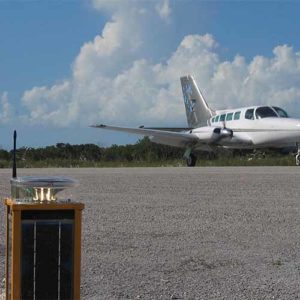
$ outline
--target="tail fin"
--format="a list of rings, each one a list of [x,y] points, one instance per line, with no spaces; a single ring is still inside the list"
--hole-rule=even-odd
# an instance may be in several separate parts
[[[213,115],[212,111],[207,104],[203,96],[198,88],[194,79],[191,75],[180,77],[186,112],[188,124],[189,128],[194,128],[202,126],[206,126],[209,118]]]

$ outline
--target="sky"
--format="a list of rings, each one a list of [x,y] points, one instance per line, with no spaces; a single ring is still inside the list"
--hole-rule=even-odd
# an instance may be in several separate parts
[[[265,104],[279,105],[287,110],[293,117],[300,117],[300,17],[300,1],[209,1],[185,0],[0,0],[0,148],[11,149],[13,129],[18,131],[18,147],[40,147],[63,142],[73,144],[94,143],[100,146],[106,146],[136,142],[139,137],[125,134],[102,131],[88,126],[94,123],[129,126],[149,126],[186,127],[186,120],[179,78],[183,75],[190,74],[194,76],[209,105],[215,109],[220,109]]]

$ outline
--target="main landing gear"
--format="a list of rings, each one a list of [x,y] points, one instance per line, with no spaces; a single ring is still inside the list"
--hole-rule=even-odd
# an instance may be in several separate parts
[[[197,158],[192,152],[186,160],[187,166],[190,167],[194,167],[196,164]]]
[[[187,166],[190,167],[194,167],[196,165],[197,157],[192,153],[191,149],[190,149],[186,150],[186,151],[184,155],[185,160],[186,159]]]

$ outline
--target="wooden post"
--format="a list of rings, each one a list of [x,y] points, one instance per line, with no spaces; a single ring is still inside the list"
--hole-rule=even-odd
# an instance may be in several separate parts
[[[10,208],[7,204],[6,207],[6,257],[5,274],[6,274],[5,281],[5,294],[6,300],[9,299],[9,279],[10,281],[9,274],[9,268],[10,268],[9,264],[10,248],[9,250],[10,240],[10,233],[9,220]],[[5,203],[6,205],[6,201],[5,199]]]
[[[74,237],[75,235],[74,244],[74,273],[73,277],[74,283],[74,299],[80,299],[80,280],[81,260],[81,223],[82,215],[81,217],[82,211],[77,209],[75,211],[75,224]]]

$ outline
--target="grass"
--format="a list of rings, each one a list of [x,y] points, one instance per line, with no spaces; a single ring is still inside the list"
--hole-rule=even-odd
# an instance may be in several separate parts
[[[185,160],[181,159],[158,161],[88,161],[64,159],[44,159],[46,160],[32,161],[18,161],[18,168],[48,168],[52,167],[56,168],[61,167],[71,168],[92,167],[98,168],[105,167],[111,168],[118,167],[181,167],[186,166]],[[209,166],[213,167],[222,166],[295,166],[295,161],[294,156],[290,155],[279,155],[275,157],[267,156],[263,158],[248,156],[237,157],[223,156],[219,156],[218,158],[210,160],[198,157],[197,166]],[[11,168],[11,161],[0,160],[0,168]]]

